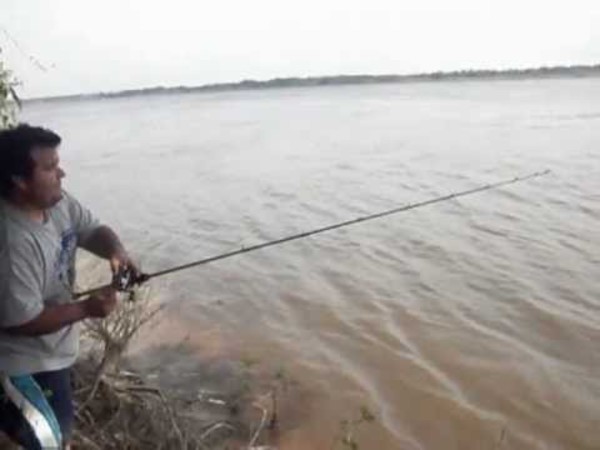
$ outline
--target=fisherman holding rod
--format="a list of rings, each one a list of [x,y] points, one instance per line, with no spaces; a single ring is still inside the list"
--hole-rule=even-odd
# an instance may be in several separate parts
[[[127,254],[115,233],[109,227],[102,225],[73,197],[61,189],[61,180],[66,175],[60,167],[57,150],[61,140],[59,136],[47,129],[21,125],[14,129],[0,132],[0,429],[27,449],[54,448],[68,448],[73,424],[73,403],[70,382],[70,370],[77,356],[78,344],[78,322],[87,318],[104,318],[116,307],[116,291],[130,291],[133,286],[165,275],[366,221],[489,190],[545,175],[550,171],[538,172],[402,206],[195,261],[149,274],[140,273]],[[113,283],[79,293],[72,292],[75,275],[74,259],[77,246],[109,260],[113,275]]]
[[[109,261],[113,274],[120,273],[126,268],[136,275],[136,269],[116,234],[108,227],[99,223],[90,212],[60,186],[65,173],[60,166],[58,151],[61,139],[56,133],[43,128],[20,125],[15,128],[0,132],[0,429],[19,445],[28,450],[69,448],[74,419],[74,411],[71,384],[71,368],[77,358],[79,337],[79,322],[85,319],[107,317],[116,306],[116,289],[112,286],[103,287],[81,301],[73,301],[73,285],[75,278],[75,255],[77,247],[81,247]]]

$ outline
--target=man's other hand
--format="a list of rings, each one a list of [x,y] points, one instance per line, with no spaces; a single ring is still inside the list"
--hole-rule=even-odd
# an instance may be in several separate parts
[[[117,299],[116,295],[116,291],[112,286],[101,290],[91,295],[88,299],[84,300],[84,305],[87,316],[93,318],[105,318],[113,311],[116,306]]]

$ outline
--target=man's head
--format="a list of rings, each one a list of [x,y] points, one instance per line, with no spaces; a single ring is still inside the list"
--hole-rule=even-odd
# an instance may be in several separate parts
[[[59,167],[59,161],[57,149],[62,139],[55,133],[47,129],[22,124],[14,128],[0,132],[0,196],[4,199],[26,204],[31,207],[42,209],[49,208],[62,199],[61,180],[65,175],[64,171]]]

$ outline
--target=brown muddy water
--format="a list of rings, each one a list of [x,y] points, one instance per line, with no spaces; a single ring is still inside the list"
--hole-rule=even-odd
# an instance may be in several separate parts
[[[262,373],[283,372],[296,384],[281,416],[280,449],[329,449],[342,420],[355,416],[364,404],[376,415],[376,421],[356,431],[360,449],[398,449],[600,449],[600,79],[569,80],[426,83],[179,95],[25,105],[24,120],[56,128],[64,137],[61,155],[67,172],[66,187],[117,229],[148,272],[408,203],[547,168],[554,172],[543,178],[366,223],[234,258],[152,282],[153,288],[167,305],[166,317],[140,341],[146,368],[194,396],[194,378],[205,364],[238,359],[249,361]],[[168,351],[159,351],[162,344],[179,344]]]

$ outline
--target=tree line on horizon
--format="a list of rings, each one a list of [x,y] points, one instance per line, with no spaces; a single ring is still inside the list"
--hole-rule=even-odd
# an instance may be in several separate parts
[[[401,75],[397,74],[371,75],[367,74],[357,75],[344,75],[297,77],[282,77],[265,80],[256,80],[248,79],[237,82],[208,84],[197,86],[179,86],[171,87],[159,86],[110,92],[71,95],[34,99],[35,101],[78,99],[108,98],[160,94],[183,93],[262,89],[293,87],[311,87],[335,85],[374,84],[432,81],[486,79],[513,79],[600,76],[600,64],[595,65],[580,65],[498,70],[479,70],[471,69],[455,71],[440,71],[425,73]]]

